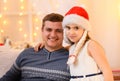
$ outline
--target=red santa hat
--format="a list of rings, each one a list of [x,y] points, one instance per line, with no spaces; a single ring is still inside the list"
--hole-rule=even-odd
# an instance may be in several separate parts
[[[75,6],[73,7],[65,14],[62,25],[63,25],[64,28],[67,24],[72,23],[76,24],[89,31],[91,30],[91,28],[89,22],[89,17],[87,12],[83,7]]]

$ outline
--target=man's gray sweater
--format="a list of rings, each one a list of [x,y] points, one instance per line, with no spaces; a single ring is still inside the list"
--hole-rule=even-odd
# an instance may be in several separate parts
[[[69,55],[67,50],[63,48],[60,49],[52,52],[50,52],[44,48],[39,51],[40,52],[35,52],[33,48],[29,48],[27,49],[26,49],[22,52],[21,53],[17,58],[15,62],[11,68],[0,80],[1,81],[69,81],[69,75],[70,77],[69,70],[67,67],[66,60],[67,62],[68,56]]]

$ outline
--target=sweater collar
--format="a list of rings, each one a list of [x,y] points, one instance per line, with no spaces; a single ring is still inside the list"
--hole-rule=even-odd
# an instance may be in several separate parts
[[[63,47],[57,50],[55,50],[51,52],[49,51],[45,48],[43,48],[44,51],[48,53],[58,53],[62,51],[64,51],[62,50],[66,48]]]

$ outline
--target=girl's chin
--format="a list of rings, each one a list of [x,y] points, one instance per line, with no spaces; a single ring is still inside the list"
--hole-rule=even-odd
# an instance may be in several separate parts
[[[75,42],[75,40],[70,40],[71,42]]]

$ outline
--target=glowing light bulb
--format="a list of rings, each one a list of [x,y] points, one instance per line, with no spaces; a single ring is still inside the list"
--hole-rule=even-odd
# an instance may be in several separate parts
[[[27,34],[24,34],[24,38],[28,37],[27,36]]]
[[[22,24],[22,20],[19,20],[18,23],[21,24]]]
[[[3,0],[4,3],[7,3],[7,0]]]
[[[24,29],[20,28],[19,27],[19,31],[22,31]]]
[[[37,33],[34,32],[33,36],[37,36]]]
[[[2,33],[5,31],[2,29],[0,31]]]
[[[6,25],[7,23],[6,19],[5,21],[4,19],[3,24]]]
[[[2,18],[2,14],[0,14],[0,18]]]
[[[40,20],[37,18],[35,18],[35,21],[38,22]]]
[[[34,28],[37,30],[39,30],[39,27],[37,26]]]
[[[24,14],[21,12],[18,14],[21,16]]]
[[[4,9],[5,12],[7,9],[7,7],[2,8]]]
[[[20,0],[20,2],[23,2],[25,0]]]
[[[21,6],[20,9],[23,10],[24,8],[24,6]]]

